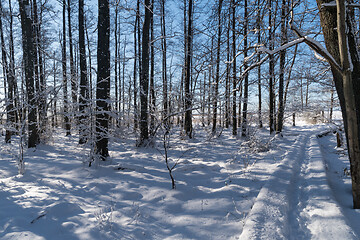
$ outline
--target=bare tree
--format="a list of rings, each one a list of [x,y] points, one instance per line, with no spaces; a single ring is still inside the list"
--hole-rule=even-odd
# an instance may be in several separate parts
[[[215,133],[217,126],[217,122],[218,102],[220,74],[220,59],[221,43],[222,21],[221,13],[223,0],[218,0],[218,4],[217,15],[218,19],[217,28],[218,32],[217,33],[217,46],[216,63],[215,84],[214,88],[213,105],[213,117],[212,128],[212,132]]]
[[[80,68],[80,86],[79,109],[79,136],[80,134],[79,143],[84,144],[87,140],[88,136],[87,135],[87,126],[88,116],[87,111],[89,98],[89,92],[88,94],[89,89],[87,75],[87,67],[86,58],[85,41],[84,18],[84,0],[79,0],[79,34]]]
[[[186,48],[185,71],[184,91],[185,99],[185,104],[184,129],[186,135],[190,138],[192,138],[192,133],[193,129],[192,124],[192,98],[190,89],[191,81],[191,73],[192,51],[192,42],[193,36],[192,21],[193,1],[189,0],[188,7],[188,22],[186,38]]]
[[[232,76],[233,80],[233,87],[232,106],[232,135],[237,135],[237,118],[236,109],[237,111],[236,102],[236,91],[237,87],[236,68],[236,28],[235,30],[236,22],[236,1],[232,0],[232,51],[233,57],[232,55],[233,60],[233,64],[232,68],[233,72]]]
[[[28,148],[32,148],[36,146],[39,142],[39,136],[37,124],[36,111],[35,87],[34,84],[34,62],[33,58],[34,54],[34,42],[32,32],[32,27],[31,12],[27,11],[27,9],[30,9],[30,5],[29,0],[19,0],[19,5],[21,20],[22,35],[23,53],[26,86],[28,110],[27,121],[28,119]]]
[[[110,51],[109,47],[110,43],[110,25],[109,0],[98,0],[98,6],[99,10],[98,19],[98,50],[97,54],[98,72],[97,76],[96,97],[96,153],[100,155],[101,160],[105,160],[109,156],[108,147],[108,139],[109,117],[110,106],[109,102],[110,96]]]
[[[62,62],[63,82],[63,106],[64,118],[66,133],[67,136],[71,135],[71,127],[70,120],[68,114],[68,109],[69,105],[68,101],[68,97],[67,76],[67,70],[66,43],[66,0],[63,0],[63,8],[62,15],[63,13],[62,20],[63,27],[62,36]]]
[[[148,105],[149,71],[149,55],[150,35],[149,37],[151,14],[150,7],[150,0],[145,0],[145,17],[142,34],[142,59],[141,66],[142,64],[140,83],[140,102],[141,106],[140,117],[140,138],[138,144],[140,146],[146,145],[149,138],[148,125]]]

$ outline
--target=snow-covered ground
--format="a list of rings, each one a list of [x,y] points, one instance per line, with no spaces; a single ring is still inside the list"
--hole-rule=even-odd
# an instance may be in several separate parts
[[[281,239],[360,239],[360,211],[352,209],[351,184],[348,174],[349,165],[345,149],[336,147],[336,137],[331,133],[319,139],[316,134],[330,129],[330,125],[304,125],[296,127],[286,127],[283,137],[272,137],[265,131],[256,130],[248,141],[241,138],[233,138],[230,131],[224,130],[220,137],[212,138],[203,130],[196,130],[194,140],[181,140],[177,132],[170,139],[168,156],[171,164],[178,163],[173,172],[177,188],[172,191],[170,177],[165,163],[163,146],[159,138],[155,148],[135,148],[135,140],[131,137],[112,139],[110,149],[111,161],[93,165],[90,169],[86,161],[89,150],[77,144],[77,137],[65,137],[61,129],[56,132],[49,144],[40,146],[35,150],[25,150],[26,171],[24,175],[17,175],[16,159],[19,149],[17,141],[0,147],[0,240],[17,239],[62,239],[81,239],[85,240],[98,239]]]

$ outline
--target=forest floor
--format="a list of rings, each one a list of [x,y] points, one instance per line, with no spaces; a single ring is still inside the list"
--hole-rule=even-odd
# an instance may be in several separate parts
[[[135,137],[124,132],[117,138],[111,139],[110,150],[111,161],[94,163],[88,168],[89,148],[78,145],[76,136],[65,137],[63,130],[58,130],[49,138],[48,143],[33,149],[25,149],[24,156],[26,171],[24,175],[18,175],[17,160],[19,156],[19,146],[17,138],[10,144],[0,144],[0,239],[58,240],[140,239],[329,239],[360,239],[360,211],[352,209],[351,185],[348,160],[345,148],[336,148],[336,138],[332,132],[318,139],[316,135],[333,128],[327,124],[316,125],[302,124],[296,127],[287,126],[282,136],[270,136],[266,130],[252,130],[249,139],[231,137],[231,130],[224,130],[220,136],[211,138],[205,129],[197,129],[193,140],[181,140],[178,132],[171,133],[168,151],[170,165],[177,164],[173,171],[177,189],[171,189],[171,180],[165,163],[163,143],[159,138],[154,147],[135,148]]]

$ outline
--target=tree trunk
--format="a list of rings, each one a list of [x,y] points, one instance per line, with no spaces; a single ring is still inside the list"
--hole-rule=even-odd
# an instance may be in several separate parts
[[[223,0],[218,0],[218,7],[217,11],[218,23],[217,28],[218,26],[217,43],[216,66],[215,81],[214,91],[213,102],[213,115],[212,130],[213,134],[216,132],[217,124],[218,100],[219,101],[218,97],[220,77],[219,71],[220,73],[220,61],[221,41],[221,30],[222,32],[221,23],[221,16],[222,4]]]
[[[11,74],[7,60],[3,29],[2,18],[3,10],[2,5],[2,1],[0,0],[0,29],[1,47],[2,61],[4,78],[4,82],[7,82],[7,85],[8,89],[6,93],[6,104],[7,124],[5,138],[5,143],[10,143],[11,141],[11,137],[13,134],[15,124],[16,116],[15,118],[14,97],[14,82],[15,80]]]
[[[150,132],[152,136],[154,134],[155,124],[155,115],[156,106],[155,85],[154,81],[155,69],[155,63],[154,56],[155,58],[154,50],[155,52],[154,41],[154,21],[153,14],[151,14],[151,21],[150,26],[151,38],[150,43],[151,41],[150,54],[150,104]],[[151,3],[151,12],[153,12],[154,6],[154,0],[152,0]]]
[[[67,8],[68,14],[68,30],[69,42],[70,62],[70,79],[71,87],[72,105],[73,103],[72,110],[72,115],[76,115],[77,107],[77,88],[76,75],[76,71],[74,59],[73,42],[72,36],[71,17],[71,9],[70,0],[68,0]]]
[[[100,155],[101,159],[104,160],[109,156],[108,147],[108,136],[109,116],[110,106],[109,102],[110,96],[110,51],[109,47],[110,41],[110,25],[109,0],[98,0],[98,6],[99,10],[98,19],[98,41],[97,54],[98,72],[97,76],[96,97],[96,153]]]
[[[141,64],[140,62],[138,63],[140,49],[138,49],[139,44],[140,40],[139,36],[138,31],[139,24],[138,23],[140,20],[140,0],[138,0],[137,3],[136,15],[134,27],[134,61],[133,80],[133,93],[134,97],[133,101],[134,107],[134,117],[133,115],[134,121],[134,130],[135,132],[138,128],[138,112],[137,95],[138,87],[137,83],[138,69],[137,64]]]
[[[86,51],[85,48],[85,40],[84,17],[84,0],[79,0],[79,37],[80,71],[80,87],[79,110],[79,114],[80,112],[79,119],[79,144],[85,144],[88,138],[87,123],[89,118],[87,114],[88,104],[89,100],[88,98],[89,94],[88,93],[89,89],[87,75]]]
[[[230,111],[230,77],[231,65],[229,64],[227,64],[226,70],[226,74],[225,93],[225,128],[227,128],[228,129],[230,125],[230,119],[229,115]],[[230,45],[230,39],[231,41],[230,35],[231,21],[229,21],[227,28],[227,36],[228,36],[226,41],[227,43],[227,51],[226,49],[227,55],[227,63],[231,62],[230,61],[231,50]],[[231,9],[231,4],[230,7]]]
[[[189,0],[188,9],[188,23],[187,30],[186,49],[185,72],[184,86],[185,102],[185,107],[184,126],[185,134],[190,138],[192,138],[192,109],[191,111],[192,105],[192,98],[190,90],[191,80],[191,73],[192,51],[192,40],[193,36],[192,23],[193,0]]]
[[[162,70],[163,90],[163,112],[162,117],[164,122],[165,119],[164,125],[169,126],[170,120],[166,117],[169,115],[168,102],[168,89],[167,68],[167,49],[166,32],[165,11],[165,0],[161,0],[161,39],[162,59]]]
[[[281,52],[280,50],[280,64],[279,85],[279,92],[278,99],[279,103],[277,120],[277,124],[276,133],[278,133],[282,132],[284,117],[284,107],[285,109],[284,100],[284,82],[285,68],[286,54],[286,50],[282,50]],[[282,45],[286,43],[287,43],[287,31],[286,19],[287,13],[287,0],[282,0],[281,19],[281,43]]]
[[[120,118],[120,100],[119,96],[120,90],[120,79],[119,74],[120,76],[120,70],[119,73],[120,67],[118,70],[118,65],[120,66],[119,59],[119,52],[118,27],[118,21],[119,3],[121,2],[116,2],[115,10],[114,27],[114,55],[115,55],[114,60],[114,74],[115,80],[114,78],[115,88],[115,104],[114,108],[116,116],[115,123],[117,129],[120,125],[119,116]]]
[[[269,67],[269,117],[269,122],[270,134],[271,134],[275,131],[274,125],[275,127],[274,118],[274,85],[274,70],[275,60],[273,55],[270,56]],[[269,45],[270,43],[269,49],[272,50],[274,49],[274,31],[272,11],[273,11],[272,6],[272,0],[269,0],[269,7],[268,5],[269,11]]]
[[[63,37],[62,46],[62,62],[63,82],[63,103],[64,121],[65,125],[66,135],[67,136],[71,135],[71,126],[68,114],[68,109],[69,105],[68,100],[68,96],[67,75],[67,66],[66,61],[67,63],[66,52],[66,0],[63,0],[63,28],[62,39]]]
[[[262,96],[261,69],[261,65],[259,65],[257,70],[258,86],[258,116],[259,128],[262,128],[263,126],[262,115]],[[257,42],[260,47],[261,41],[261,34],[262,34],[260,30],[261,26],[261,8],[260,1],[262,0],[258,0],[257,3],[258,7],[257,12],[257,19],[256,23],[257,35]],[[261,55],[259,52],[257,57],[259,63],[261,60]]]
[[[15,55],[14,46],[13,25],[13,16],[12,5],[11,0],[9,0],[9,12],[10,16],[9,33],[9,50],[10,54],[9,61],[9,76],[13,81],[14,87],[13,85],[14,94],[13,92],[14,100],[14,110],[16,110],[15,115],[15,122],[20,122],[19,118],[20,119],[24,119],[23,118],[21,114],[21,106],[20,108],[19,103],[20,105],[18,88],[17,84],[15,72]],[[18,128],[19,124],[18,125],[17,123],[16,128]]]
[[[235,30],[236,22],[236,4],[235,0],[232,0],[232,52],[233,64],[232,68],[233,72],[232,75],[233,84],[232,109],[232,135],[235,136],[237,135],[237,118],[236,93],[237,86],[236,69],[236,53],[237,55],[236,48],[236,28]]]
[[[247,114],[248,108],[248,94],[249,96],[248,90],[249,84],[248,82],[249,76],[247,72],[244,77],[244,90],[243,105],[242,124],[242,137],[246,137],[247,135],[247,118],[248,112]],[[247,68],[246,58],[248,57],[248,30],[248,13],[247,0],[244,0],[244,20],[245,18],[244,27],[244,69],[248,69]]]
[[[330,2],[330,0],[317,0],[318,7],[320,12],[320,18],[327,50],[332,55],[336,62],[340,63],[341,71],[339,71],[334,67],[332,67],[333,76],[342,111],[347,140],[350,163],[350,167],[352,182],[353,205],[355,209],[360,209],[360,126],[360,94],[354,94],[360,92],[360,68],[350,66],[359,66],[359,55],[356,44],[356,39],[353,32],[353,24],[351,20],[351,14],[346,15],[345,2],[337,0],[337,8],[323,7],[322,4]]]
[[[140,103],[141,107],[140,112],[140,138],[138,144],[140,146],[145,146],[149,138],[148,125],[148,99],[149,77],[149,50],[150,40],[149,35],[151,15],[150,7],[150,0],[145,0],[145,17],[142,34],[142,60],[141,65],[140,92]]]
[[[36,146],[39,142],[39,138],[38,131],[35,105],[36,105],[35,95],[34,76],[34,62],[33,58],[34,54],[34,44],[32,32],[32,26],[31,13],[26,9],[30,9],[30,5],[29,0],[19,0],[19,5],[21,20],[22,35],[23,53],[26,87],[28,103],[28,138],[28,148],[32,148]]]

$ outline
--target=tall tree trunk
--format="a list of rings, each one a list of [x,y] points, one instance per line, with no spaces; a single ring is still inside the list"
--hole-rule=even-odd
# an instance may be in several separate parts
[[[30,5],[29,0],[19,0],[19,5],[21,20],[22,36],[23,52],[24,66],[27,96],[28,102],[28,118],[27,116],[28,124],[28,148],[32,148],[36,146],[39,142],[39,137],[37,123],[35,103],[36,104],[35,94],[34,77],[34,62],[33,58],[34,54],[34,42],[32,32],[32,21],[30,12],[26,9],[30,9]]]
[[[69,116],[68,107],[69,109],[68,96],[67,75],[67,66],[66,61],[67,63],[66,50],[66,0],[63,0],[63,21],[62,46],[62,62],[63,82],[63,103],[64,121],[65,125],[66,135],[67,136],[71,135],[71,126]]]
[[[190,90],[191,80],[191,74],[192,52],[192,40],[193,36],[192,23],[193,0],[189,0],[188,9],[188,16],[187,14],[188,20],[186,46],[186,52],[185,69],[184,88],[185,102],[184,100],[185,105],[184,128],[185,134],[190,138],[192,138],[192,109],[191,111],[192,105],[192,98]]]
[[[162,35],[161,39],[162,59],[162,70],[163,90],[163,112],[162,117],[165,125],[168,126],[170,122],[168,118],[166,117],[169,115],[168,102],[168,89],[167,68],[167,49],[166,32],[165,11],[165,0],[161,0],[161,35]]]
[[[71,9],[70,0],[66,0],[68,1],[67,7],[68,17],[68,30],[69,42],[70,62],[70,74],[71,90],[72,102],[73,106],[72,109],[73,115],[76,115],[77,107],[77,90],[76,71],[74,59],[74,55],[72,34],[71,15]]]
[[[110,106],[109,102],[110,96],[110,51],[109,47],[110,43],[110,21],[109,4],[109,0],[98,0],[98,6],[99,10],[98,19],[98,43],[97,54],[98,72],[97,76],[96,97],[96,153],[100,155],[101,159],[104,160],[109,156],[108,147],[108,136],[109,116]]]
[[[236,42],[236,28],[235,30],[236,22],[236,4],[235,0],[232,0],[232,52],[233,64],[232,68],[233,72],[232,74],[233,86],[232,107],[232,135],[235,136],[237,135],[237,118],[236,93],[237,86],[236,69]]]
[[[0,0],[0,29],[1,47],[2,61],[4,77],[4,82],[7,82],[7,85],[8,89],[6,93],[6,104],[7,124],[5,138],[5,143],[10,143],[11,141],[11,137],[13,134],[15,125],[16,115],[15,117],[14,98],[14,82],[15,80],[10,72],[10,69],[8,64],[5,45],[3,28],[2,17],[3,14],[2,1]]]
[[[261,73],[261,65],[259,65],[258,68],[257,72],[258,84],[258,116],[259,128],[262,128],[263,126],[262,115],[262,92]],[[257,13],[256,27],[257,31],[257,42],[260,47],[261,41],[261,30],[260,32],[261,24],[261,4],[260,6],[261,0],[258,0],[257,3],[258,6]],[[261,60],[261,54],[259,53],[258,52],[257,59],[258,57],[257,61],[260,62]]]
[[[137,94],[138,88],[137,81],[138,73],[140,70],[140,66],[138,71],[137,64],[141,65],[141,62],[138,63],[140,52],[140,48],[138,49],[139,44],[137,43],[140,42],[140,36],[138,28],[139,28],[140,14],[140,0],[138,0],[137,3],[136,15],[134,27],[134,61],[133,82],[133,91],[134,99],[133,97],[134,111],[134,130],[135,132],[138,128],[138,113]]]
[[[118,72],[118,64],[120,67],[119,58],[119,52],[118,27],[118,19],[119,5],[119,1],[114,4],[116,4],[115,9],[115,13],[114,24],[115,22],[114,31],[114,38],[115,44],[114,42],[115,47],[114,54],[114,74],[115,80],[114,78],[115,88],[115,105],[114,109],[116,113],[116,116],[115,123],[117,129],[120,125],[119,119],[120,115],[120,101],[119,96],[120,90],[119,85],[120,87],[120,72]]]
[[[356,44],[356,38],[353,32],[354,25],[351,14],[346,14],[346,10],[345,1],[336,0],[337,8],[330,7],[323,7],[323,3],[328,3],[332,1],[328,0],[317,0],[318,8],[320,12],[320,18],[324,36],[326,47],[328,51],[340,66],[340,71],[332,65],[332,71],[337,92],[341,106],[347,140],[350,163],[350,168],[352,183],[353,207],[359,210],[360,206],[360,119],[360,94],[354,94],[360,92],[360,68],[351,66],[360,66],[358,50]]]
[[[243,105],[242,124],[242,137],[246,137],[247,135],[247,118],[248,112],[247,114],[248,108],[248,98],[249,92],[248,94],[249,82],[248,84],[249,75],[245,73],[244,80],[244,90]],[[247,0],[244,0],[244,20],[245,18],[244,27],[244,69],[247,69],[247,64],[246,60],[248,56],[248,11]]]
[[[150,40],[149,35],[151,15],[150,7],[150,0],[145,0],[145,17],[142,34],[142,60],[141,65],[140,92],[140,103],[141,107],[140,116],[140,133],[139,146],[143,146],[146,145],[149,138],[148,125],[148,99],[149,77],[149,50]]]
[[[56,58],[56,53],[54,50],[53,57],[53,90],[54,88],[53,95],[53,104],[52,111],[53,109],[52,120],[52,124],[53,128],[57,127],[57,92],[56,88],[57,78]]]
[[[216,65],[215,82],[214,90],[213,103],[213,115],[212,132],[215,133],[217,126],[217,121],[218,103],[219,99],[218,98],[219,87],[220,77],[219,71],[220,73],[220,61],[221,41],[221,30],[222,32],[221,23],[222,25],[221,16],[222,4],[223,0],[218,0],[218,7],[217,11],[218,23],[217,28],[218,26],[217,45]]]
[[[278,109],[277,123],[276,132],[278,133],[282,132],[284,117],[284,111],[285,107],[284,100],[284,83],[285,67],[286,55],[286,51],[285,49],[281,51],[280,52],[280,64],[279,85],[279,96],[278,94],[279,100],[278,99],[279,104]],[[287,9],[288,5],[287,0],[282,0],[281,19],[281,44],[283,45],[288,42],[287,41],[287,27],[286,23]]]
[[[155,126],[155,114],[156,106],[155,85],[154,81],[155,69],[155,63],[154,56],[155,58],[154,50],[155,52],[154,41],[154,18],[152,13],[151,17],[151,21],[150,25],[151,29],[150,28],[151,34],[151,41],[150,39],[151,44],[150,55],[151,53],[150,60],[150,110],[150,130],[152,136],[154,134]],[[154,10],[154,0],[152,0],[151,3],[151,12],[155,11]]]
[[[87,123],[89,118],[87,113],[89,98],[88,100],[89,95],[88,91],[89,91],[87,72],[86,54],[85,45],[85,40],[84,17],[84,0],[79,0],[79,34],[80,68],[80,87],[79,110],[79,114],[80,112],[79,119],[79,144],[85,144],[88,138],[88,130]]]
[[[275,60],[273,55],[270,56],[269,67],[269,122],[270,134],[271,134],[275,131],[274,114],[275,109],[274,102],[275,97],[274,96],[274,70]],[[268,8],[269,12],[269,49],[272,50],[274,49],[274,20],[272,14],[273,9],[272,8],[272,0],[269,0],[269,4]]]
[[[229,64],[227,64],[226,70],[226,74],[225,93],[225,128],[229,128],[230,123],[230,119],[229,115],[230,111],[230,77],[231,65]],[[227,51],[226,49],[227,55],[227,63],[231,62],[230,61],[231,50],[230,45],[230,39],[231,41],[230,35],[231,21],[229,21],[227,28]]]
[[[15,114],[15,118],[16,118],[15,122],[19,122],[21,118],[22,119],[20,103],[19,98],[19,93],[16,79],[15,68],[15,55],[14,46],[13,25],[13,16],[12,5],[11,0],[9,0],[9,13],[10,17],[9,32],[9,51],[10,55],[9,60],[9,72],[10,76],[9,77],[14,80],[13,81],[14,87],[13,85],[14,95],[13,93],[14,99],[14,109],[16,110]],[[19,124],[18,125],[17,123],[16,128],[18,128]]]

